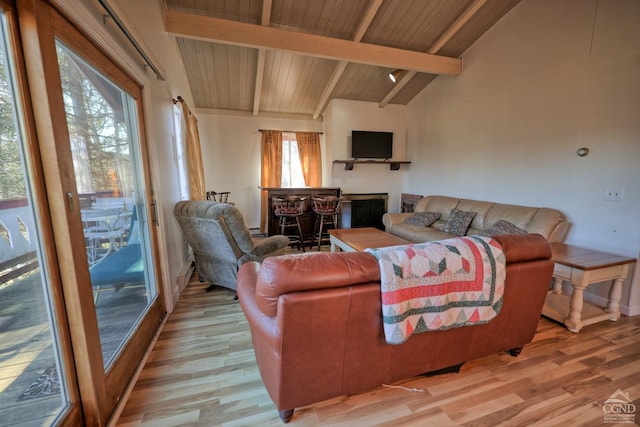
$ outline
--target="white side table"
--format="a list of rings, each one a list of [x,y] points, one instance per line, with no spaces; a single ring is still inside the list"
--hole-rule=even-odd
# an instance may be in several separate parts
[[[565,324],[569,331],[576,333],[584,326],[606,320],[616,321],[620,316],[619,306],[623,281],[627,277],[630,264],[634,263],[635,259],[560,243],[551,243],[553,259],[555,263],[553,275],[554,279],[553,289],[548,293],[542,314],[550,318]],[[583,292],[590,284],[603,282],[612,280],[608,298],[607,308],[598,307],[583,301]],[[562,281],[568,281],[573,286],[573,292],[570,296],[562,292]]]

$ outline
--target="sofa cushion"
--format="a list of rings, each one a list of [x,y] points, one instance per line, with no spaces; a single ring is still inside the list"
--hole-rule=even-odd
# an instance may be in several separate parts
[[[523,229],[518,227],[510,222],[501,219],[496,222],[490,227],[486,231],[487,236],[494,236],[506,234],[527,234],[527,231]]]
[[[442,231],[453,234],[459,236],[464,236],[472,221],[476,214],[476,212],[468,211],[462,211],[454,208],[449,215],[446,223],[444,226]]]
[[[536,214],[539,208],[516,205],[495,203],[486,215],[485,220],[486,227],[483,227],[485,230],[498,221],[503,220],[510,222],[518,227],[526,230],[531,233],[528,225]]]
[[[453,237],[450,233],[446,233],[432,226],[428,227],[411,225],[412,224],[401,224],[394,227],[392,234],[396,236],[412,242],[419,243],[436,240],[440,240]]]
[[[404,220],[404,223],[414,225],[427,227],[440,218],[441,214],[436,212],[421,212],[415,214],[408,218]]]
[[[474,212],[476,213],[470,225],[469,230],[467,230],[467,234],[471,234],[471,229],[477,229],[484,230],[490,226],[494,222],[485,222],[485,217],[486,215],[495,203],[491,202],[481,201],[466,199],[461,199],[455,208],[461,211],[470,212]]]
[[[436,212],[441,213],[444,219],[450,213],[451,209],[456,208],[460,200],[459,198],[456,198],[444,196],[430,196],[424,198],[417,203],[415,207],[415,212]]]

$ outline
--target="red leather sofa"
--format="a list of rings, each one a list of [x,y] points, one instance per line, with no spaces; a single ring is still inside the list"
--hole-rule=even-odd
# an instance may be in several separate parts
[[[502,244],[507,264],[503,305],[498,316],[486,324],[416,334],[400,345],[386,344],[381,319],[380,274],[377,260],[370,253],[318,253],[281,256],[266,259],[261,265],[254,262],[243,265],[239,272],[237,288],[240,303],[249,323],[258,367],[267,390],[285,424],[291,419],[295,408],[343,395],[354,394],[417,375],[459,366],[466,361],[508,350],[514,357],[534,337],[547,291],[551,281],[553,265],[549,243],[541,235],[504,235],[495,237]]]

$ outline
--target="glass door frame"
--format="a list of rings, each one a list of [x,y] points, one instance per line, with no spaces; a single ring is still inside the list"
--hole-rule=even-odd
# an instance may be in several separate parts
[[[157,246],[157,230],[150,221],[149,228],[156,282],[157,296],[148,308],[143,319],[107,372],[104,368],[86,254],[79,200],[77,192],[56,52],[55,39],[60,40],[136,100],[138,137],[143,161],[143,173],[146,190],[144,202],[147,218],[154,218],[155,213],[145,132],[142,88],[108,56],[44,0],[17,0],[18,12],[30,92],[38,138],[48,204],[57,254],[57,261],[60,271],[63,299],[62,304],[69,322],[69,335],[73,350],[73,363],[77,376],[77,383],[84,419],[91,424],[105,425],[118,404],[166,314],[162,293],[164,288],[160,282],[162,277]],[[69,352],[64,348],[66,362]]]
[[[60,375],[61,389],[66,391],[67,407],[63,409],[58,419],[63,425],[81,425],[83,417],[72,350],[69,323],[63,295],[62,284],[54,236],[51,212],[48,205],[41,154],[38,141],[25,64],[24,48],[21,39],[15,2],[10,0],[0,0],[0,6],[3,10],[6,24],[6,36],[11,55],[5,59],[11,64],[14,82],[15,108],[20,118],[17,122],[22,136],[24,162],[29,179],[29,185],[33,202],[31,206],[35,216],[34,220],[38,225],[38,237],[41,248],[47,248],[41,251],[42,271],[47,284],[52,308],[55,313],[52,317],[56,323],[50,326],[55,329],[56,342],[64,372]]]

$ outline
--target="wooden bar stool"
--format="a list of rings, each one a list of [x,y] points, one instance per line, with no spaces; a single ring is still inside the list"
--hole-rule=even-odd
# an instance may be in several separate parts
[[[216,201],[216,202],[234,204],[227,201],[230,194],[230,192],[224,192],[208,191],[207,190],[206,195],[207,200]]]
[[[300,218],[305,212],[305,205],[306,197],[292,196],[284,198],[273,197],[272,204],[274,208],[274,213],[279,219],[279,224],[280,234],[287,236],[292,244],[297,244],[300,251],[305,252],[303,235],[300,222]],[[297,229],[297,234],[288,234],[287,230],[292,227]]]
[[[313,211],[315,214],[315,218],[311,244],[313,248],[317,228],[318,251],[320,251],[325,226],[333,224],[334,229],[338,229],[338,218],[341,208],[341,198],[334,196],[330,196],[323,198],[313,198]]]

